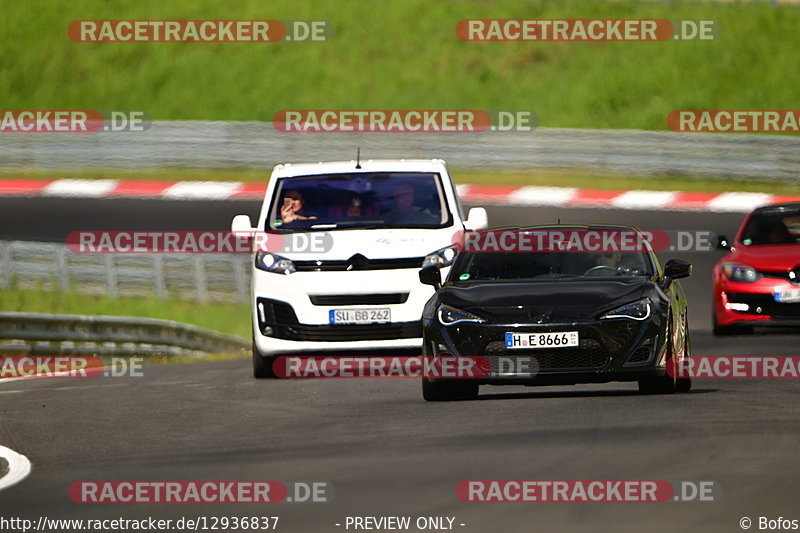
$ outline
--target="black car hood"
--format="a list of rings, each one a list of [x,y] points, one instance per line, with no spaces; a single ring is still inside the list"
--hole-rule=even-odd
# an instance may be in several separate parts
[[[539,322],[543,323],[595,318],[598,314],[615,307],[640,299],[649,287],[654,288],[654,284],[648,280],[640,278],[621,281],[613,280],[564,280],[549,282],[530,282],[526,283],[496,282],[444,287],[437,294],[439,302],[472,312],[491,321],[504,322]]]

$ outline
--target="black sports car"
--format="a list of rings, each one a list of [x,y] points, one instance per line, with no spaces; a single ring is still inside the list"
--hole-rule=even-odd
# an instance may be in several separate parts
[[[663,269],[651,247],[647,244],[634,251],[539,249],[532,251],[460,250],[443,285],[439,268],[433,265],[420,270],[420,281],[438,288],[423,310],[423,356],[432,358],[473,357],[488,367],[479,379],[423,378],[423,397],[429,401],[470,399],[477,396],[479,385],[555,385],[636,380],[642,393],[668,393],[689,391],[692,382],[666,371],[667,364],[689,356],[689,346],[686,297],[677,279],[691,275],[691,263],[671,259]],[[525,233],[582,233],[639,232],[636,228],[615,226],[558,226],[493,231]]]

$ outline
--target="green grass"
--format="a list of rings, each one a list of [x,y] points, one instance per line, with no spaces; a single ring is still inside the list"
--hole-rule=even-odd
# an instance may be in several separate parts
[[[718,192],[762,192],[784,195],[800,195],[800,183],[738,180],[729,178],[676,176],[672,175],[631,175],[581,169],[537,169],[521,171],[482,169],[460,169],[451,169],[455,182],[463,184],[484,184],[521,186],[530,185],[571,187],[616,190],[633,190],[637,189],[675,191]],[[187,181],[267,181],[270,170],[242,169],[145,169],[133,171],[115,169],[101,170],[13,170],[0,168],[0,178],[59,179],[97,179]]]
[[[4,311],[75,314],[108,315],[146,317],[172,320],[198,326],[248,339],[251,335],[250,324],[250,310],[248,304],[212,303],[202,303],[171,300],[158,300],[154,298],[122,298],[114,299],[109,297],[85,295],[72,292],[61,293],[52,291],[12,289],[0,292],[0,309]]]
[[[90,0],[7,2],[3,10],[3,37],[0,41],[0,99],[5,109],[139,109],[154,119],[270,120],[276,110],[335,108],[366,109],[417,108],[535,110],[541,126],[562,127],[664,129],[667,112],[687,108],[792,109],[799,108],[800,7],[759,2],[660,2],[573,0],[498,0],[491,2],[475,0],[311,0],[245,0],[230,3],[213,0],[119,0],[107,3]],[[715,42],[595,43],[543,42],[474,43],[457,40],[454,26],[462,18],[670,18],[715,19],[722,25],[722,37]],[[335,31],[332,41],[321,43],[72,43],[65,29],[73,19],[187,19],[309,19],[329,21]]]

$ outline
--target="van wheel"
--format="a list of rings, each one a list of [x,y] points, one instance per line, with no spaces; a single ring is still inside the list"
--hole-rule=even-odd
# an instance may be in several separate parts
[[[422,388],[423,398],[427,401],[454,401],[471,400],[477,398],[479,390],[479,386],[477,383],[454,380],[436,381],[437,382],[430,381],[426,378],[422,378]]]
[[[253,339],[252,348],[252,352],[253,374],[256,379],[273,379],[277,378],[273,370],[273,363],[275,358],[262,355],[259,351],[254,340]]]

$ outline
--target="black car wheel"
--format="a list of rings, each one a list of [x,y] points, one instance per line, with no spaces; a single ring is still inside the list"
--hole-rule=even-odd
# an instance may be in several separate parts
[[[427,401],[454,401],[469,400],[477,398],[479,389],[479,385],[475,383],[456,380],[435,381],[430,381],[426,378],[422,378],[422,388],[423,398]]]
[[[684,355],[687,359],[691,357],[691,345],[689,336],[688,321],[688,316],[684,316],[684,329],[685,333],[684,340]],[[691,390],[692,382],[691,378],[678,378],[676,381],[676,392],[681,393],[689,392]]]
[[[256,379],[277,378],[273,370],[273,365],[274,357],[266,357],[259,352],[254,339],[253,338],[252,349],[253,375]]]
[[[688,392],[691,388],[691,378],[676,378],[668,372],[662,376],[654,378],[640,379],[638,383],[640,393],[645,394],[672,394],[676,392]],[[689,352],[688,329],[687,333],[684,337],[684,353],[689,357]],[[672,349],[670,340],[667,346],[667,359],[669,365],[672,361]]]

